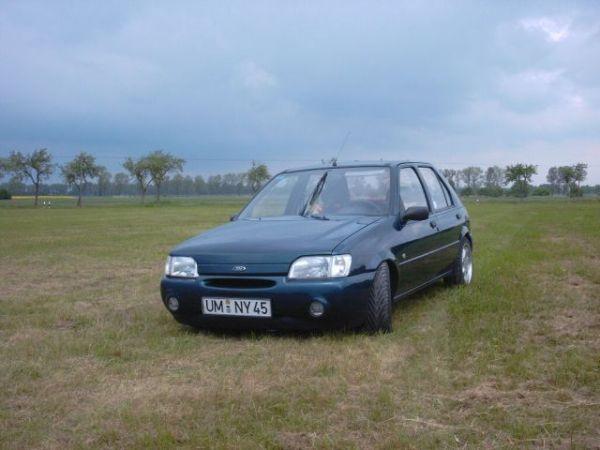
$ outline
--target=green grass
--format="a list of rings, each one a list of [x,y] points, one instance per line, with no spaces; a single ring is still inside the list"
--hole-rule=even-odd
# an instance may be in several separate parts
[[[154,195],[147,195],[144,205],[141,205],[141,201],[139,196],[97,196],[83,197],[83,206],[89,206],[98,207],[102,206],[115,207],[119,206],[126,207],[132,206],[139,207],[193,206],[210,206],[216,203],[227,205],[235,209],[249,200],[248,196],[178,196],[161,197],[160,203],[156,203]],[[76,207],[77,197],[63,196],[40,196],[39,201],[39,208],[49,209],[56,208],[72,208]],[[5,208],[31,208],[33,204],[33,196],[16,196],[9,200],[0,200],[0,209]]]
[[[243,198],[170,199],[161,205],[140,206],[133,199],[91,201],[81,210],[68,201],[36,209],[19,202],[0,205],[0,448],[47,447],[97,447],[340,448],[393,448],[573,446],[581,448],[597,446],[600,439],[600,203],[596,200],[469,202],[475,240],[475,284],[465,288],[448,288],[440,284],[400,303],[394,310],[394,334],[374,336],[336,333],[317,335],[227,334],[197,333],[174,322],[160,302],[158,287],[166,251],[185,238],[222,223],[243,204]]]

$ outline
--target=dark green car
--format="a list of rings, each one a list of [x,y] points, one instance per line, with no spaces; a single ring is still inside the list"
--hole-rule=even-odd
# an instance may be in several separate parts
[[[284,171],[276,176],[228,223],[185,241],[170,252],[161,285],[162,300],[167,308],[179,322],[197,327],[281,329],[310,329],[344,327],[362,327],[369,332],[390,331],[392,306],[394,302],[441,279],[451,284],[470,284],[473,275],[472,240],[467,211],[452,188],[431,164],[405,161],[352,164]]]

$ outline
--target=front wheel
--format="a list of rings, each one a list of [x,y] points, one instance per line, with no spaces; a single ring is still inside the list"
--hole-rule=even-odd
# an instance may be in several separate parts
[[[382,263],[377,270],[370,290],[367,307],[366,320],[364,326],[364,330],[368,333],[374,333],[381,332],[386,333],[392,331],[392,303],[389,268],[386,263]]]
[[[452,273],[446,277],[446,281],[450,284],[455,285],[467,285],[471,283],[473,275],[473,267],[472,248],[468,239],[463,238],[460,243],[460,247],[459,252],[453,264]]]

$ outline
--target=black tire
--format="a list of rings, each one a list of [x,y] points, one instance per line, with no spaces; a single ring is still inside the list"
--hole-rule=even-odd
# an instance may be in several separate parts
[[[378,332],[387,333],[392,331],[392,304],[389,267],[386,263],[382,263],[377,269],[370,291],[367,306],[366,319],[363,329],[365,332],[373,334]]]
[[[458,252],[452,266],[452,272],[444,278],[445,282],[450,285],[466,285],[471,283],[472,279],[472,248],[470,242],[467,238],[461,238]],[[471,272],[469,276],[465,276],[463,269],[463,259],[465,248],[471,260]]]

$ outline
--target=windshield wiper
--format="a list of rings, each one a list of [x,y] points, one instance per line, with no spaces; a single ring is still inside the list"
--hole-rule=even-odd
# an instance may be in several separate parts
[[[324,215],[311,214],[307,216],[304,217],[308,217],[321,220],[330,220],[329,218]]]
[[[320,194],[322,190],[325,183],[328,173],[327,170],[321,177],[317,183],[309,199],[304,206],[298,215],[306,217],[307,210],[311,210],[314,203]],[[323,215],[318,217],[324,217]]]

